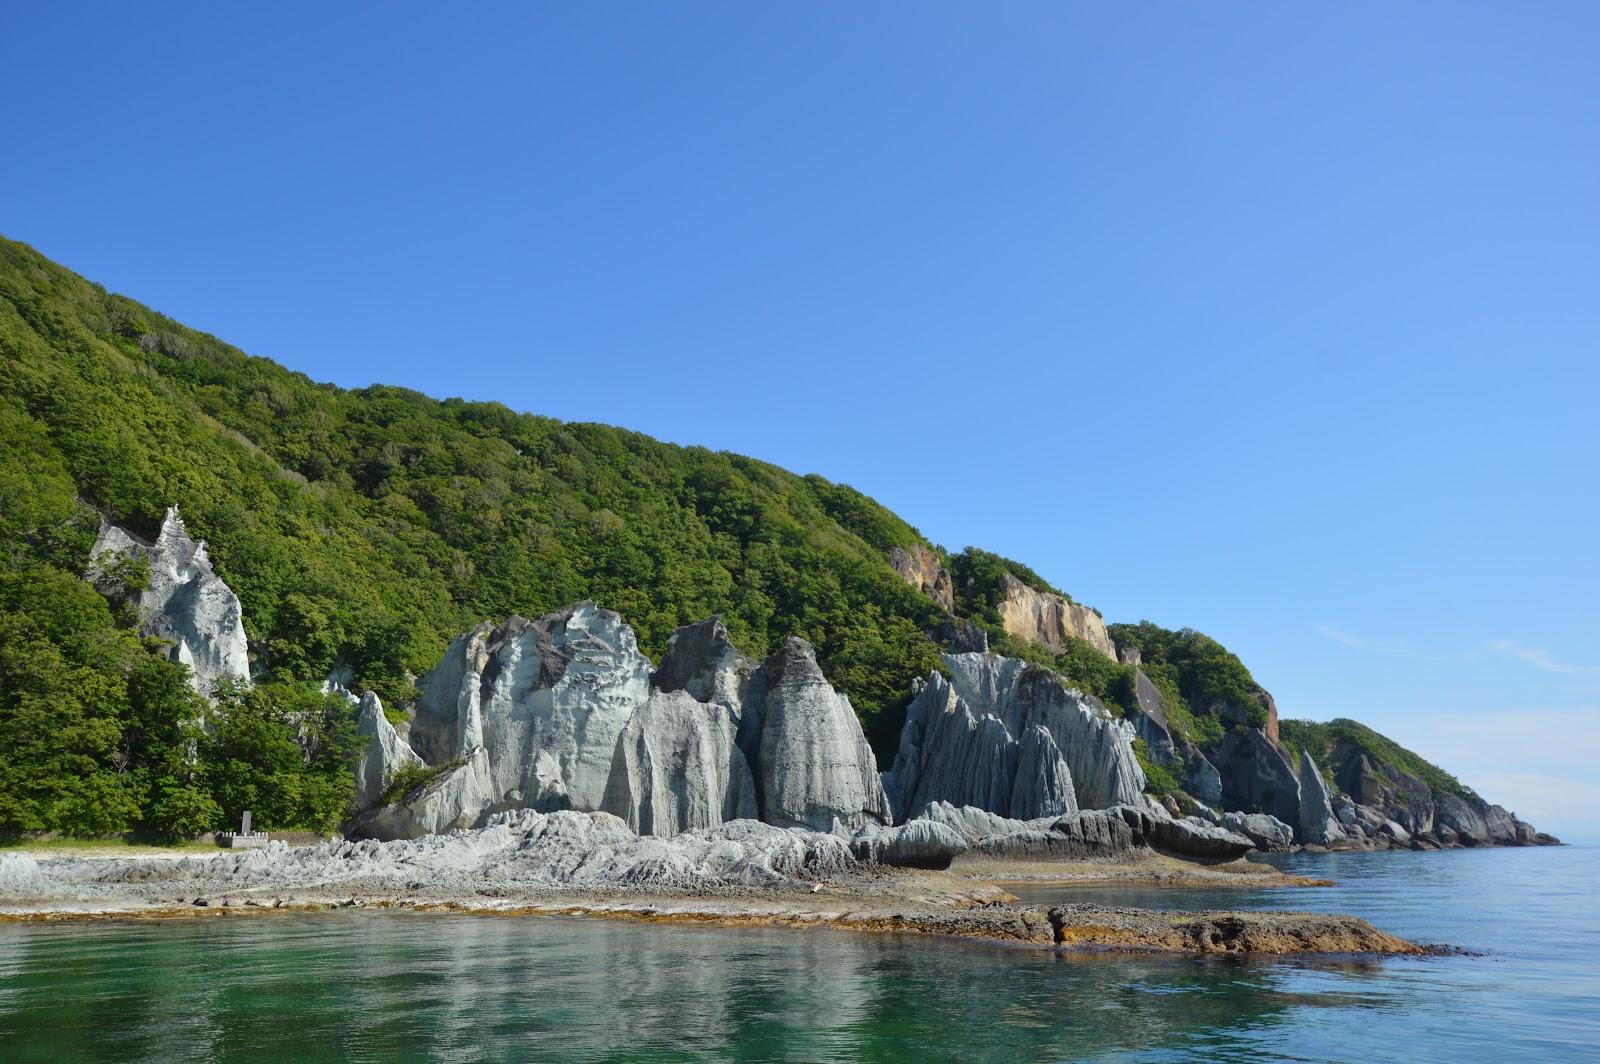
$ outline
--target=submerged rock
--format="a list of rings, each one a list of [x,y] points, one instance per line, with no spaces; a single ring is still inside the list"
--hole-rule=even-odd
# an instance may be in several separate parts
[[[137,555],[148,564],[149,582],[137,599],[141,634],[172,642],[172,658],[190,667],[192,685],[202,694],[210,696],[218,679],[228,678],[249,682],[248,648],[238,597],[213,570],[204,541],[197,543],[189,537],[177,506],[168,507],[155,543],[146,543],[119,526],[103,522],[92,550],[90,579],[101,579],[112,556]]]

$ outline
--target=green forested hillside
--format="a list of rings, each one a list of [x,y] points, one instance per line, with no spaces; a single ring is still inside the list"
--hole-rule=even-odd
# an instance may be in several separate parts
[[[240,595],[257,668],[281,679],[319,679],[338,661],[390,700],[403,699],[406,677],[432,666],[449,638],[483,618],[538,614],[589,596],[624,615],[653,654],[676,626],[720,612],[740,645],[757,655],[791,633],[815,641],[825,665],[869,716],[900,696],[901,674],[933,666],[932,646],[921,633],[934,607],[897,579],[885,561],[888,548],[918,541],[917,532],[857,491],[737,456],[668,445],[617,428],[559,423],[492,404],[435,400],[394,387],[343,391],[250,356],[87,283],[19,244],[0,243],[0,386],[8,458],[5,520],[13,533],[73,539],[53,560],[76,571],[95,521],[79,500],[137,531],[152,533],[167,503],[179,503],[192,533],[209,541],[217,570]]]
[[[326,825],[338,820],[349,782],[349,724],[314,689],[336,665],[396,707],[411,699],[411,679],[435,665],[449,640],[480,620],[546,613],[587,597],[621,613],[655,657],[675,627],[719,613],[744,651],[759,657],[790,634],[810,639],[830,680],[852,698],[883,764],[891,760],[911,680],[941,666],[933,631],[947,615],[897,576],[887,560],[892,548],[930,545],[955,576],[956,614],[988,631],[994,648],[1056,668],[1113,704],[1131,696],[1131,672],[1083,644],[1057,656],[1005,636],[997,610],[1002,573],[1050,590],[1027,566],[975,549],[951,557],[889,511],[855,490],[733,454],[669,445],[612,426],[577,424],[389,387],[342,390],[244,353],[78,277],[23,245],[0,239],[0,817],[0,833],[44,830],[185,832],[253,808],[270,824]],[[148,536],[174,502],[242,603],[257,688],[225,697],[200,735],[188,723],[198,711],[175,665],[135,636],[128,610],[80,580],[101,515]],[[1179,711],[1254,685],[1236,658],[1206,638],[1143,625],[1117,627],[1118,642],[1137,641]]]

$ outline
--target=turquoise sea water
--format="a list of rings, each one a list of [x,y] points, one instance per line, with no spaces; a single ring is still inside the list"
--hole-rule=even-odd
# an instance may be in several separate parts
[[[1600,921],[1596,915],[1600,848],[1288,856],[1275,861],[1287,869],[1337,878],[1339,887],[1254,892],[1037,888],[1032,897],[1179,908],[1214,905],[1354,912],[1401,936],[1482,950],[1482,956],[1325,962],[1061,955],[975,943],[814,931],[689,928],[588,920],[338,912],[253,919],[0,926],[0,1061],[207,1061],[430,1060],[453,1061],[880,1060],[944,1061],[1127,1060],[1499,1061],[1600,1059]]]

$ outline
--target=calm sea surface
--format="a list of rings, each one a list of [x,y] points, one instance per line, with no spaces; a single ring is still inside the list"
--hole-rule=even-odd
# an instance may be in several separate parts
[[[1184,907],[1296,908],[1352,912],[1403,936],[1482,950],[1483,956],[1331,963],[1066,956],[979,944],[826,932],[682,928],[589,920],[439,916],[352,911],[243,920],[0,926],[0,1061],[356,1060],[661,1061],[675,1060],[1154,1061],[1261,1059],[1361,1061],[1600,1060],[1600,848],[1290,856],[1274,862],[1288,869],[1336,878],[1338,888],[1242,892],[1104,889],[1034,889],[1029,898]]]

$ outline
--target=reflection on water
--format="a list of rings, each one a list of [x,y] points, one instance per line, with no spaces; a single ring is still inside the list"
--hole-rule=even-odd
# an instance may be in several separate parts
[[[346,912],[150,924],[0,926],[0,1056],[7,1060],[890,1060],[1214,1060],[1284,1056],[1315,1060],[1504,1059],[1589,1053],[1600,1035],[1593,916],[1564,906],[1597,869],[1593,850],[1476,853],[1292,858],[1298,869],[1346,879],[1336,890],[1154,892],[1165,907],[1293,907],[1354,910],[1399,933],[1487,948],[1489,956],[1359,962],[1283,962],[1065,955],[973,943],[815,931],[690,928],[601,921]],[[1151,903],[1150,893],[1097,891],[1094,901]]]

